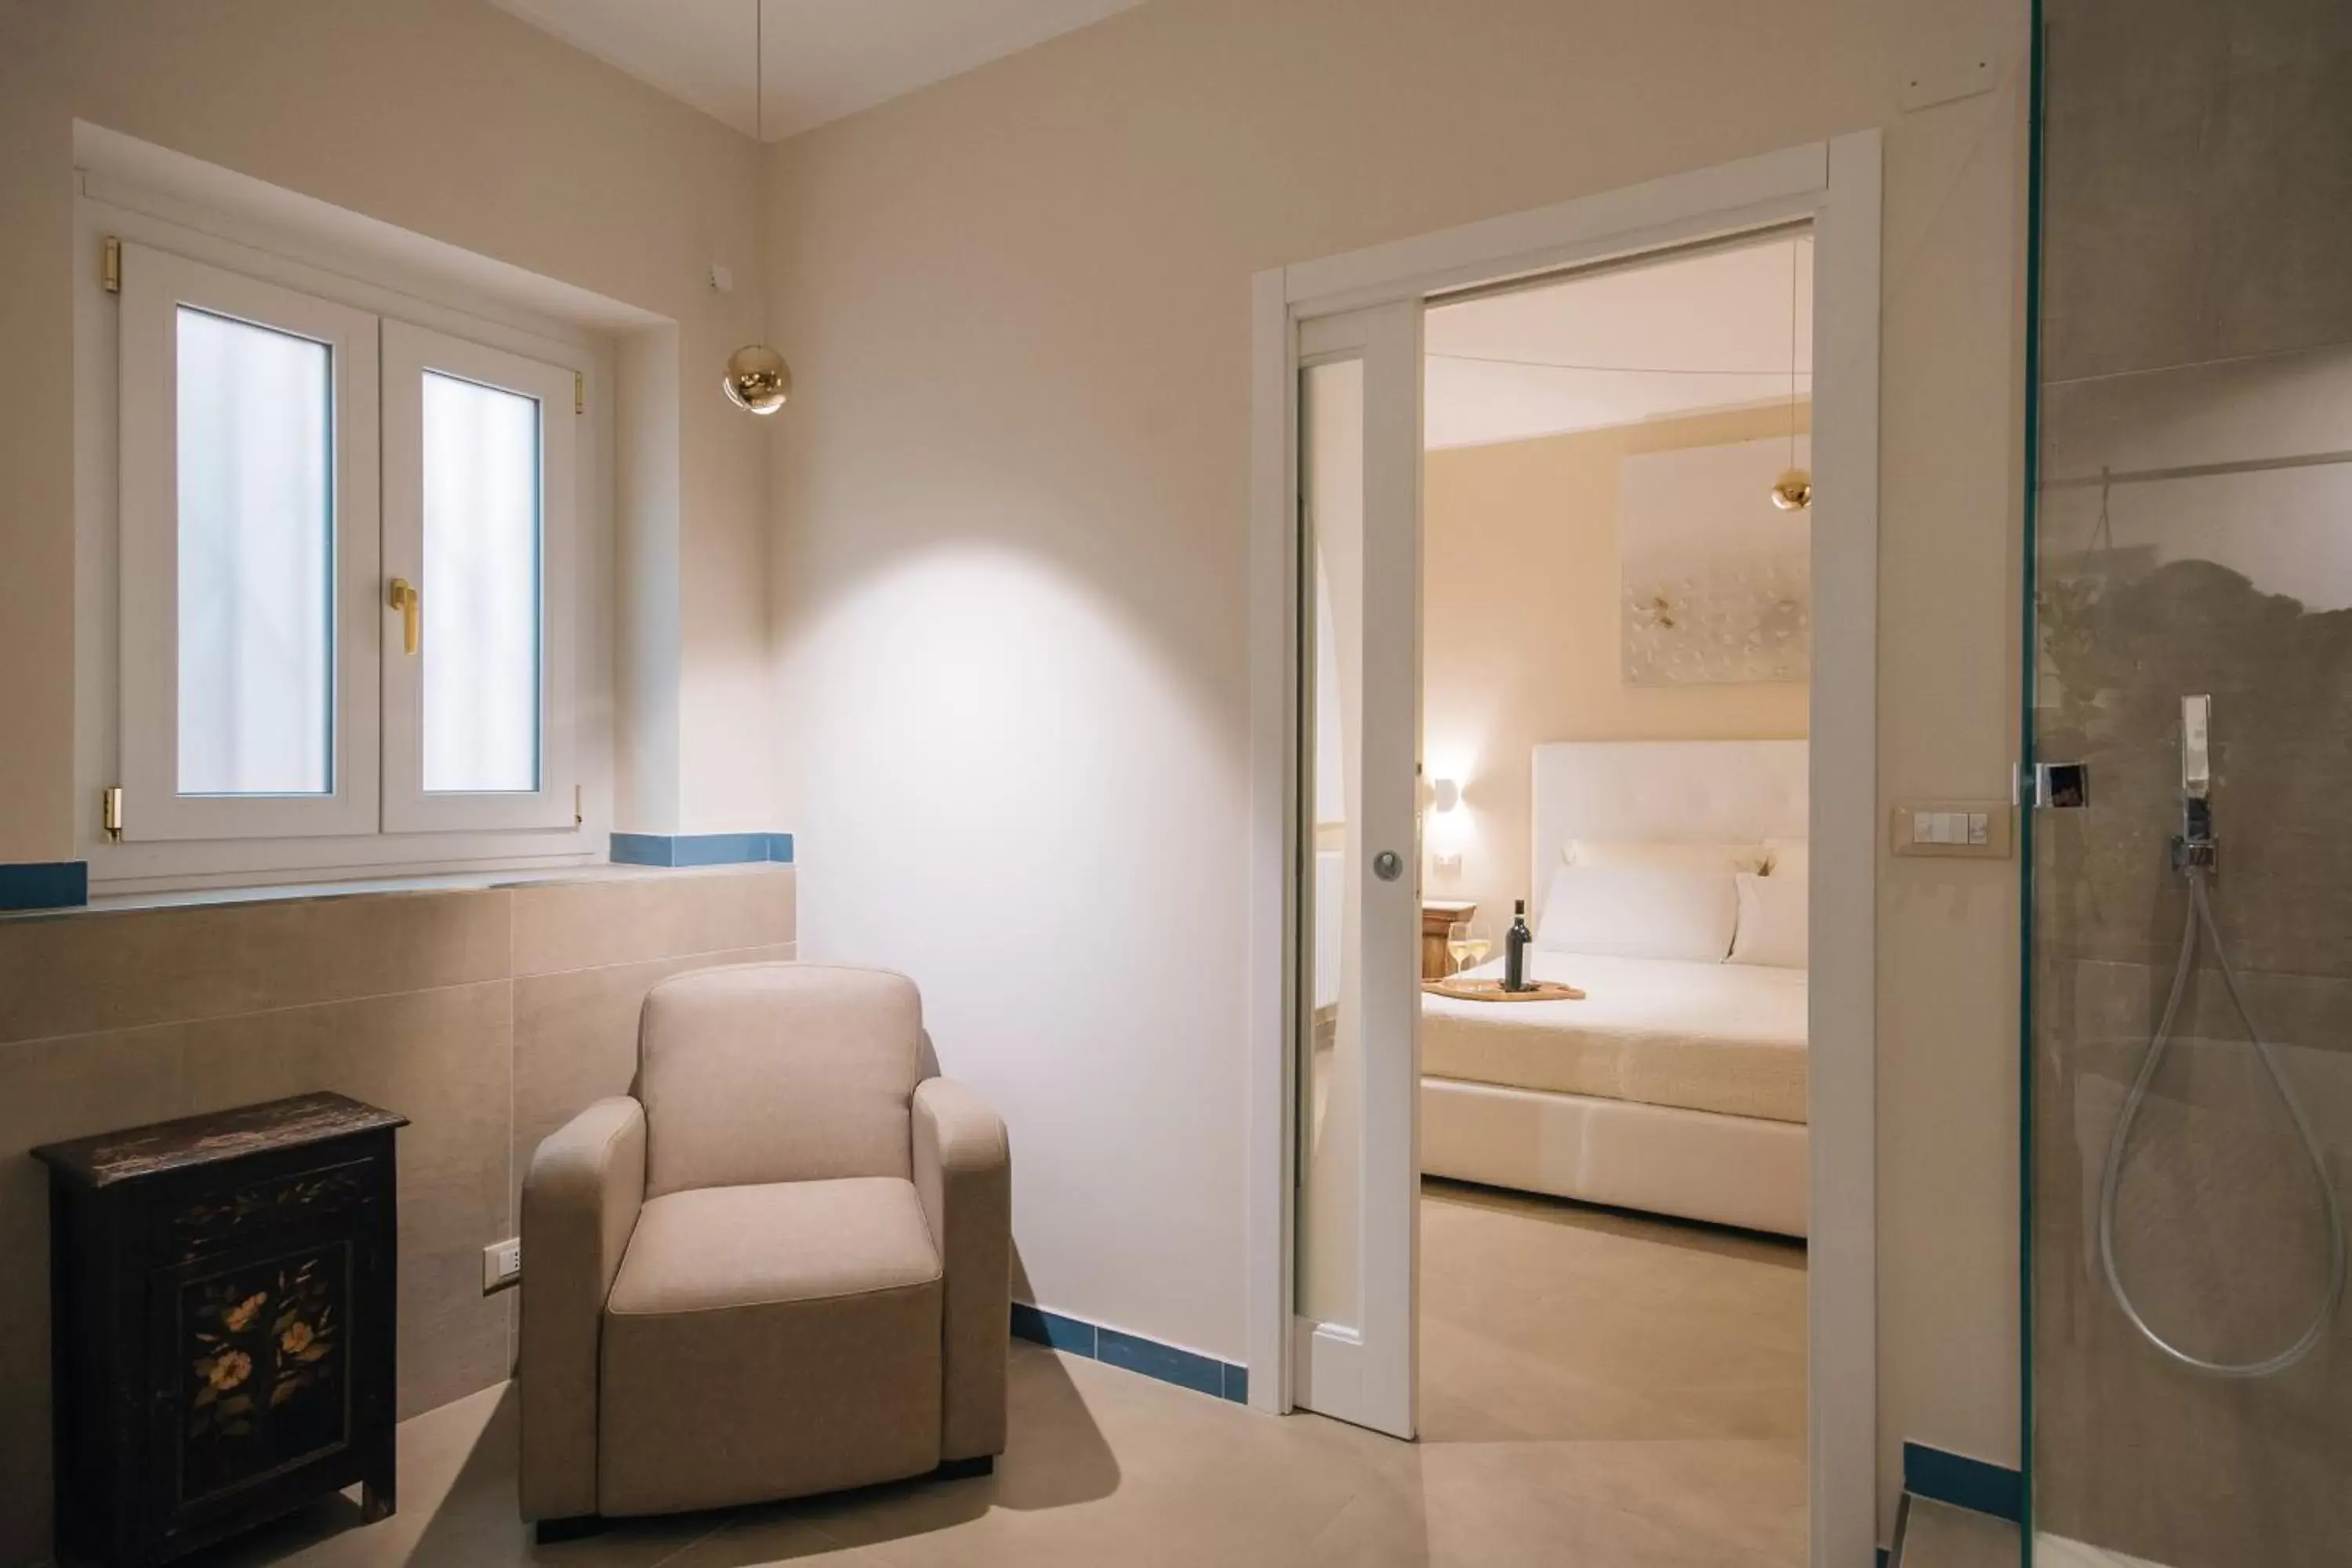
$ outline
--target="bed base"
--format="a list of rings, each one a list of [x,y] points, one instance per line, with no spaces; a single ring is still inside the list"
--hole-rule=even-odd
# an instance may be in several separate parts
[[[1421,1151],[1423,1173],[1796,1237],[1808,1234],[1809,1131],[1803,1124],[1424,1076],[1421,1091]]]

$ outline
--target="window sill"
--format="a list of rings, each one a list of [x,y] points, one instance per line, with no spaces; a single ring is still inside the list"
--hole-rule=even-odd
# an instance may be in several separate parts
[[[749,874],[775,869],[783,862],[743,861],[693,867],[602,864],[542,869],[499,869],[220,888],[94,894],[86,904],[59,908],[0,910],[0,923],[196,906],[305,901],[325,899],[501,889],[513,887]]]

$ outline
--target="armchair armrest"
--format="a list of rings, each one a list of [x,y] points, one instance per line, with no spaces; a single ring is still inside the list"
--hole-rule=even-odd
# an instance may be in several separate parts
[[[645,1199],[646,1125],[643,1107],[635,1098],[599,1100],[538,1146],[524,1180],[520,1229],[526,1263],[520,1321],[520,1507],[525,1520],[562,1519],[597,1513],[597,1414],[599,1347],[604,1308]]]
[[[996,1455],[1005,1447],[1010,1292],[1010,1163],[1006,1131],[1002,1119],[970,1088],[936,1077],[918,1085],[911,1102],[914,1180],[941,1261],[944,1279],[942,1460],[950,1461]]]

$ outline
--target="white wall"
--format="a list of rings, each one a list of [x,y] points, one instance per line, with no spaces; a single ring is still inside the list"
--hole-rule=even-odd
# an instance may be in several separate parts
[[[0,630],[0,862],[74,858],[72,279],[94,261],[73,242],[73,123],[78,118],[673,320],[669,386],[677,405],[677,742],[667,787],[679,821],[623,824],[691,830],[776,827],[765,682],[768,626],[763,443],[756,424],[725,404],[716,384],[727,353],[763,325],[757,262],[757,153],[750,140],[476,0],[0,0],[0,337],[10,355],[0,386],[0,547],[11,601]],[[712,294],[704,279],[711,260],[731,260],[744,282],[731,297]]]
[[[1425,765],[1433,778],[1451,778],[1465,788],[1461,806],[1426,819],[1425,851],[1459,854],[1458,868],[1424,867],[1427,895],[1475,900],[1496,935],[1507,925],[1515,898],[1540,899],[1530,859],[1531,749],[1549,741],[1799,739],[1807,733],[1809,689],[1803,681],[1633,686],[1623,680],[1621,533],[1622,466],[1641,455],[1712,447],[1785,434],[1792,416],[1786,406],[1648,421],[1603,429],[1428,452],[1424,466],[1423,669]],[[1760,505],[1778,458],[1748,498]]]
[[[1003,1105],[1013,1124],[1017,1245],[1036,1300],[1236,1359],[1244,1351],[1244,579],[1251,273],[1875,124],[1886,127],[1881,794],[2000,794],[2014,732],[2023,184],[2023,0],[1801,0],[1767,8],[1716,0],[1611,7],[1510,0],[1159,0],[1152,5],[779,146],[767,171],[774,327],[802,384],[774,451],[777,711],[783,717],[783,815],[802,835],[804,952],[902,963],[922,982],[941,1059]],[[1906,1436],[2010,1461],[2015,1458],[2014,866],[1888,859],[1880,870],[1884,1480]],[[1906,115],[1898,82],[1942,49],[1995,51],[2004,80],[1996,93]]]

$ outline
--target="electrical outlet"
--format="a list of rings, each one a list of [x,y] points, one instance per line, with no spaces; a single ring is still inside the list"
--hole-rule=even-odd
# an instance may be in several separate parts
[[[520,1238],[510,1238],[486,1247],[483,1255],[483,1291],[486,1296],[519,1283],[521,1272],[521,1250]]]

